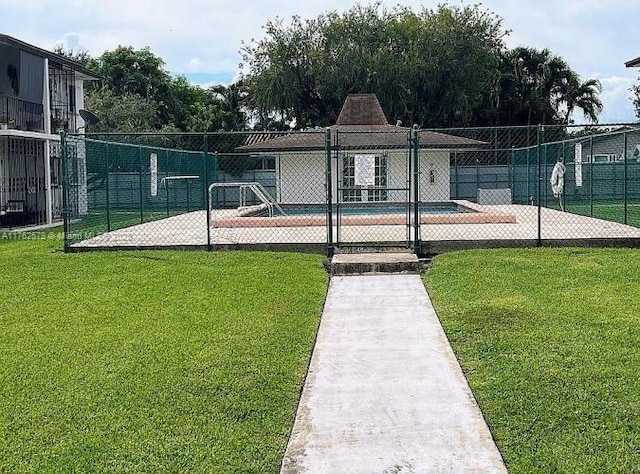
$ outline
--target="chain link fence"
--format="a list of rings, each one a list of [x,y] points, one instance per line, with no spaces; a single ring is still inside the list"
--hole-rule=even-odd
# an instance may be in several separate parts
[[[373,130],[357,130],[334,127],[296,132],[234,132],[207,134],[95,134],[63,136],[65,250],[79,250],[111,248],[193,248],[220,249],[247,248],[323,251],[356,251],[363,248],[407,248],[423,254],[451,248],[556,244],[588,245],[603,244],[636,245],[640,239],[640,129],[632,125],[592,127],[510,127],[419,130],[388,126]]]
[[[514,233],[496,228],[485,235],[497,241],[529,239],[535,233],[535,243],[571,241],[577,244],[619,242],[634,245],[640,223],[640,128],[636,125],[605,125],[601,126],[558,126],[512,127],[473,129],[446,129],[443,133],[475,138],[488,143],[485,150],[469,152],[453,151],[451,166],[452,199],[468,200],[483,205],[491,205],[517,216],[520,232]]]

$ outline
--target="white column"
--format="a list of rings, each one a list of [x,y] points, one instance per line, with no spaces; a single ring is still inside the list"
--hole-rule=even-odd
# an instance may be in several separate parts
[[[44,140],[44,158],[45,180],[46,211],[47,224],[52,224],[53,219],[52,204],[51,174],[50,157],[50,140]]]
[[[53,215],[52,208],[53,204],[52,199],[51,176],[50,157],[50,140],[45,140],[44,145],[45,191],[46,201],[46,213],[47,223],[51,224],[53,220]],[[51,134],[50,102],[49,79],[49,71],[48,58],[44,58],[44,71],[43,104],[44,126],[46,134]]]
[[[51,134],[51,105],[49,85],[49,71],[48,58],[44,58],[44,71],[43,104],[44,124],[45,134]]]
[[[76,131],[80,130],[80,133],[84,134],[86,129],[85,128],[86,124],[82,118],[78,113],[80,109],[84,109],[84,81],[81,79],[76,77],[74,85],[75,85],[75,110],[73,111],[75,118],[76,127]]]

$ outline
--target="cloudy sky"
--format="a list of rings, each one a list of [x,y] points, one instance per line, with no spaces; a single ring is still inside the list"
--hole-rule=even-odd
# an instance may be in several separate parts
[[[53,49],[57,44],[86,49],[94,56],[120,45],[131,45],[137,48],[149,46],[153,52],[164,59],[168,70],[175,74],[184,74],[195,84],[231,83],[238,70],[240,44],[263,37],[262,25],[277,16],[286,20],[295,15],[310,19],[328,10],[345,10],[357,2],[341,0],[260,0],[67,0],[63,2],[44,0],[0,0],[0,32],[46,49]],[[549,49],[566,60],[584,78],[598,78],[603,84],[602,99],[605,107],[600,119],[601,123],[636,121],[629,88],[638,81],[638,69],[626,69],[623,63],[640,55],[640,0],[484,0],[482,6],[502,17],[504,27],[511,31],[506,43],[511,47],[522,45]],[[384,1],[385,6],[401,5],[410,6],[416,11],[423,7],[434,8],[441,0],[408,1],[398,0]]]

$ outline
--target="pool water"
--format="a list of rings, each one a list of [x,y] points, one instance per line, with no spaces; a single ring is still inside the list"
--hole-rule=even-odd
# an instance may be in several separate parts
[[[394,214],[407,214],[409,208],[406,203],[401,203],[378,202],[374,203],[341,203],[339,207],[340,215],[357,216],[385,215]],[[453,202],[440,202],[426,203],[420,203],[420,214],[448,214],[475,213],[477,211]],[[326,214],[326,205],[320,204],[281,204],[286,216],[318,216]],[[334,204],[333,211],[334,216],[338,211],[338,207]],[[273,215],[277,216],[280,215],[276,209]],[[258,215],[267,216],[266,211]],[[412,204],[409,211],[413,212],[414,208]]]

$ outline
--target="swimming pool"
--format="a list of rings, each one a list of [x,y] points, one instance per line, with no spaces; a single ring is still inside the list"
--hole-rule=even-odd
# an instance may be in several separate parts
[[[414,206],[406,203],[380,202],[371,202],[367,203],[359,202],[348,202],[333,206],[332,213],[335,215],[339,214],[345,216],[365,216],[388,215],[392,214],[401,215],[405,215],[409,212],[414,213]],[[423,202],[419,204],[420,214],[428,214],[432,215],[441,214],[445,214],[474,213],[478,211],[454,202]],[[319,216],[326,215],[327,209],[326,204],[280,204],[285,216]],[[268,217],[267,209],[261,209],[258,213],[249,215],[257,217]],[[274,217],[282,215],[276,210],[274,210]]]
[[[325,204],[280,204],[284,214],[275,209],[271,218],[265,205],[253,206],[239,209],[235,215],[226,214],[219,217],[212,217],[211,222],[213,227],[306,227],[327,225],[327,209]],[[332,208],[332,223],[347,226],[407,225],[411,221],[415,221],[414,207],[404,203],[378,202],[341,203]],[[514,223],[516,216],[464,201],[465,206],[458,202],[423,202],[419,204],[419,224],[471,224],[494,223]]]

